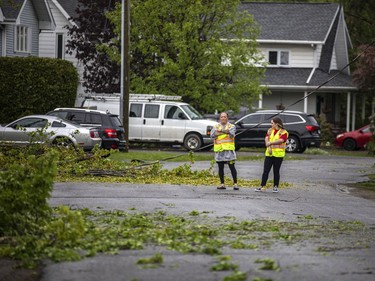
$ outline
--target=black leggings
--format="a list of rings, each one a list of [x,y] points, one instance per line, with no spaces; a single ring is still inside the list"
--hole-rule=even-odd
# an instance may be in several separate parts
[[[221,184],[224,184],[224,165],[227,163],[230,169],[234,184],[238,183],[237,182],[237,171],[235,167],[235,162],[233,161],[219,161],[221,162],[217,162],[219,170],[220,171],[218,171]]]
[[[274,185],[274,186],[278,187],[279,186],[280,176],[280,168],[283,161],[283,158],[281,157],[272,157],[266,156],[265,159],[264,163],[264,167],[261,184],[262,187],[266,185],[268,178],[269,173],[273,165]]]

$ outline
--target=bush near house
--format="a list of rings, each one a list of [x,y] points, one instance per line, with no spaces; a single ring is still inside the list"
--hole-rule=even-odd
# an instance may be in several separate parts
[[[31,114],[43,114],[57,107],[73,107],[75,100],[79,78],[77,71],[71,62],[58,59],[31,57],[24,58],[18,57],[0,57],[0,108],[5,109],[0,111],[0,123],[7,123],[23,116]]]

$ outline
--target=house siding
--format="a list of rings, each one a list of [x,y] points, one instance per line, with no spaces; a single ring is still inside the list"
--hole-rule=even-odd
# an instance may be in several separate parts
[[[38,20],[34,9],[32,5],[31,1],[26,1],[25,5],[20,16],[20,24],[28,27],[31,31],[31,35],[29,41],[31,38],[31,48],[30,52],[15,52],[15,45],[14,47],[15,39],[15,25],[6,25],[6,56],[12,57],[17,56],[17,57],[38,56],[39,54],[38,50],[39,44],[39,33]]]
[[[64,34],[64,45],[66,45],[68,39],[67,30],[65,27],[66,25],[71,26],[71,24],[63,15],[52,1],[48,2],[56,26],[55,30],[51,31],[43,31],[40,35],[40,43],[39,48],[40,48],[39,52],[41,57],[46,57],[57,58],[57,44],[56,38],[57,34]],[[74,54],[70,55],[64,52],[64,59],[73,63],[74,66],[78,67],[78,62]]]
[[[286,44],[261,44],[260,49],[265,59],[267,59],[269,50],[278,50],[289,51],[290,53],[289,61],[290,65],[286,67],[304,68],[309,67],[313,68],[314,64],[314,49],[309,45]]]
[[[347,41],[345,29],[345,25],[343,17],[343,15],[341,14],[338,27],[334,51],[335,53],[335,57],[337,57],[337,62],[336,69],[341,69],[349,62],[347,50],[348,46],[347,45]],[[343,72],[349,75],[350,75],[350,73],[349,68],[346,68]]]
[[[72,23],[67,20],[66,18],[54,3],[53,1],[49,0],[48,3],[53,19],[55,23],[55,29],[52,31],[45,30],[40,33],[39,54],[40,57],[44,57],[57,58],[57,34],[63,34],[64,46],[66,46],[68,39],[69,41],[68,31],[64,26],[72,26]],[[65,53],[66,47],[64,51],[63,59],[68,61],[72,63],[76,68],[80,78],[80,84],[79,82],[77,93],[83,93],[84,91],[82,87],[83,79],[83,67],[75,57],[75,51],[71,54]]]
[[[12,57],[13,56],[20,56],[19,53],[15,53],[14,50],[14,25],[7,25],[5,29],[6,37],[6,51],[5,49],[6,56]]]
[[[332,57],[330,66],[330,70],[336,70],[338,69],[337,64],[336,50],[335,47],[332,51]]]

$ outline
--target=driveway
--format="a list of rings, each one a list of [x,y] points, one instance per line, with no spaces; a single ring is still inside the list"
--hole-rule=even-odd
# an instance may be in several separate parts
[[[292,187],[280,189],[279,194],[274,194],[270,191],[259,193],[254,192],[254,187],[241,188],[238,192],[230,189],[218,190],[213,186],[157,185],[120,184],[106,183],[56,183],[50,203],[55,206],[63,204],[78,208],[88,207],[94,209],[114,210],[161,211],[177,215],[186,215],[193,210],[204,213],[211,218],[235,217],[239,220],[276,220],[288,222],[298,221],[299,217],[310,217],[327,221],[359,221],[365,225],[366,231],[351,234],[337,233],[337,239],[328,236],[329,241],[309,240],[294,244],[276,243],[268,249],[254,250],[243,250],[225,249],[223,254],[232,256],[232,262],[238,264],[241,271],[247,273],[247,280],[252,280],[257,277],[272,280],[375,280],[375,265],[373,261],[375,254],[375,201],[356,196],[346,184],[366,180],[367,173],[374,173],[374,158],[312,156],[304,155],[301,160],[285,160],[281,169],[282,180],[291,183]],[[209,271],[215,261],[215,257],[199,254],[183,254],[151,246],[141,251],[122,251],[117,255],[100,255],[77,262],[50,263],[46,262],[41,281],[130,280],[223,280],[230,272]],[[253,179],[260,178],[262,170],[262,161],[236,162],[240,178]],[[152,256],[156,252],[162,252],[165,261],[161,267],[141,269],[135,263],[139,258]],[[278,262],[281,270],[274,271],[260,270],[255,261],[260,258],[270,258]],[[210,162],[197,162],[191,168],[196,169],[208,169]],[[316,251],[317,247],[333,246],[334,250],[323,253]],[[165,163],[164,167],[170,169],[182,163]]]

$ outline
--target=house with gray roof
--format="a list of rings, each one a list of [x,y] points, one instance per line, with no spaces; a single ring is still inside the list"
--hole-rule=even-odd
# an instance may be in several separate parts
[[[346,25],[342,5],[335,3],[282,3],[260,2],[242,2],[239,9],[250,13],[260,28],[260,34],[258,39],[259,49],[267,63],[267,67],[263,84],[270,90],[271,94],[261,96],[253,108],[266,109],[284,108],[316,114],[334,124],[340,124],[345,123],[347,130],[355,128],[356,96],[357,87],[353,84],[350,73],[348,50],[352,46]],[[74,53],[66,54],[66,44],[69,39],[66,27],[76,24],[70,19],[75,16],[78,0],[2,0],[0,8],[0,56],[34,56],[59,58],[71,61],[82,75],[82,67],[76,58]],[[80,85],[77,93],[84,93]],[[340,112],[342,107],[346,107],[346,112]],[[344,114],[346,120],[341,120]],[[364,117],[364,109],[361,110]]]
[[[37,0],[2,0],[0,4],[0,56],[16,56],[20,57],[33,56],[39,56],[39,32],[42,30],[53,30],[55,27],[49,8],[45,1]]]
[[[354,130],[355,94],[358,88],[353,84],[350,73],[348,49],[352,47],[345,21],[343,7],[336,3],[282,3],[260,2],[242,2],[239,8],[253,15],[255,22],[260,26],[260,34],[257,40],[262,54],[267,63],[267,67],[263,84],[270,90],[271,94],[261,96],[259,102],[253,107],[265,109],[285,108],[289,110],[296,110],[319,115],[324,119],[333,124],[345,123],[348,131],[350,122]],[[346,120],[340,120],[342,102],[346,105]]]

